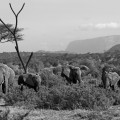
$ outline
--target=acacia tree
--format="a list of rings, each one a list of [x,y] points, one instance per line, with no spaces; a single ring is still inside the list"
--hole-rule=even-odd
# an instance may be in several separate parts
[[[14,38],[10,31],[2,24],[0,24],[0,42],[2,43],[9,42],[13,42],[14,40]],[[24,29],[22,28],[17,28],[16,33],[17,41],[23,40],[22,36],[23,38],[23,34],[19,33]],[[14,31],[14,28],[12,24],[7,24],[7,27],[12,31]]]
[[[5,33],[7,34],[4,34],[8,36],[6,38],[8,37],[10,39],[7,39],[8,40],[4,42],[13,41],[15,42],[15,48],[20,61],[23,67],[25,73],[27,73],[28,62],[29,64],[31,57],[32,59],[33,53],[32,51],[31,53],[26,64],[26,66],[24,63],[21,57],[18,44],[18,40],[22,39],[21,38],[21,35],[16,33],[19,33],[17,32],[21,30],[17,28],[18,24],[18,16],[23,9],[25,5],[25,3],[23,4],[21,8],[18,12],[17,15],[15,12],[12,7],[11,3],[9,3],[10,8],[13,13],[15,17],[15,22],[16,20],[15,25],[15,27],[11,29],[10,30],[11,25],[4,24],[6,23],[1,19],[0,20],[6,29],[7,29],[8,33],[9,34]]]

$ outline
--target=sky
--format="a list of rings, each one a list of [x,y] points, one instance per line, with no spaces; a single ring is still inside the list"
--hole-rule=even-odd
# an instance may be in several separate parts
[[[23,41],[18,42],[20,50],[21,51],[27,51],[34,52],[39,50],[54,51],[58,51],[65,50],[67,46],[71,41],[92,38],[101,36],[116,35],[120,35],[120,0],[1,0],[0,7],[0,18],[6,23],[15,24],[15,18],[11,10],[10,11],[9,3],[11,3],[14,10],[17,12],[19,11],[23,3],[25,3],[24,9],[22,11],[19,15],[18,20],[18,27],[21,28],[25,28],[22,32],[23,35],[24,33]],[[11,52],[15,51],[15,44],[13,43],[0,43],[0,52]]]

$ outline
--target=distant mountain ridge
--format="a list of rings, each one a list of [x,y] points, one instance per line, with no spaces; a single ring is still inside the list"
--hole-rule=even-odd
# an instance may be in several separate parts
[[[90,52],[91,53],[103,53],[103,52],[108,50],[112,47],[118,44],[120,44],[120,35],[113,35],[109,36],[99,37],[95,38],[82,40],[78,40],[70,42],[66,49],[67,52],[74,53],[82,53],[82,54]]]
[[[66,51],[51,51],[40,50],[35,52],[39,53],[69,53]]]
[[[106,52],[111,52],[120,51],[120,44],[116,44],[118,45],[115,45]]]

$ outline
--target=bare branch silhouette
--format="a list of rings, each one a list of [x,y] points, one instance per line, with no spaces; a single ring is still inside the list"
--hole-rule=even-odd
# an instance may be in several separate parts
[[[30,57],[29,57],[25,67],[26,67],[27,70],[27,68],[29,63],[33,55],[33,52],[31,52]]]
[[[18,16],[19,14],[23,9],[25,5],[25,3],[24,3],[18,13],[16,14],[12,7],[11,3],[9,3],[9,5],[12,11],[15,16],[16,20],[16,22],[14,30],[14,35],[15,33],[17,28],[18,22]]]
[[[16,14],[12,7],[11,3],[9,3],[10,8],[13,13],[15,17],[16,23],[15,21],[15,26],[13,31],[12,32],[10,28],[9,30],[9,27],[4,23],[2,19],[0,19],[0,20],[3,24],[8,30],[9,32],[10,30],[10,32],[13,36],[16,46],[15,47],[17,53],[20,61],[23,67],[25,73],[27,73],[27,68],[30,61],[33,55],[33,52],[31,53],[25,66],[24,63],[21,57],[18,44],[16,33],[18,24],[18,16],[23,9],[25,5],[25,3],[24,3],[18,13]]]
[[[14,36],[13,32],[10,30],[8,26],[4,23],[2,19],[0,19],[0,20],[6,28],[10,31],[13,36]]]

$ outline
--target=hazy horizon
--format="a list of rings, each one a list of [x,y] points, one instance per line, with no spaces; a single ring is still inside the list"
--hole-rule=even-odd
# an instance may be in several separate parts
[[[40,50],[53,51],[58,51],[65,50],[69,42],[76,40],[78,40],[98,37],[103,36],[116,35],[120,35],[120,14],[119,16],[120,6],[119,8],[120,1],[118,0],[84,0],[36,0],[32,1],[24,0],[19,1],[17,0],[11,0],[7,1],[1,0],[0,9],[0,18],[6,23],[15,24],[15,19],[13,14],[11,10],[10,11],[9,3],[11,3],[16,12],[20,9],[23,3],[25,2],[25,6],[23,10],[20,14],[19,16],[18,27],[20,28],[24,28],[23,32],[24,36],[24,40],[20,42],[19,41],[20,51],[36,51]],[[0,46],[0,52],[10,52],[15,51],[14,44],[12,43],[1,43]]]

